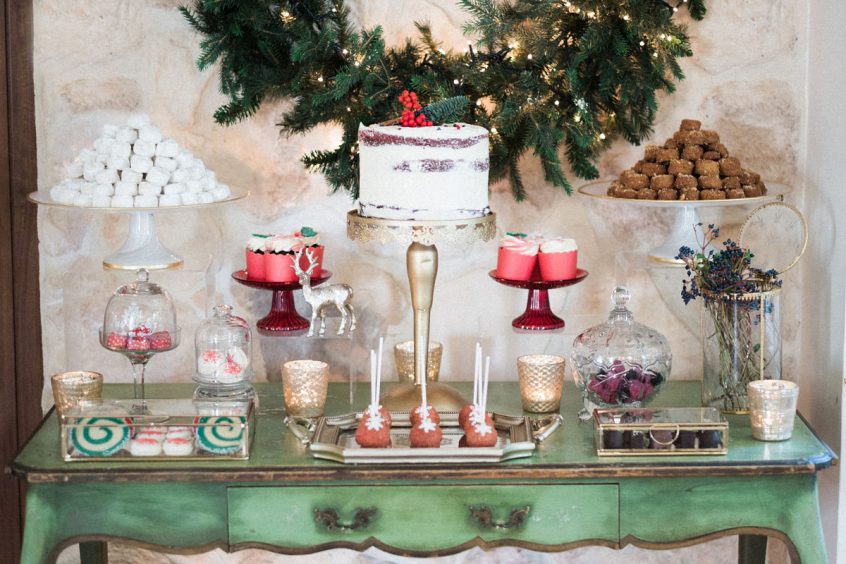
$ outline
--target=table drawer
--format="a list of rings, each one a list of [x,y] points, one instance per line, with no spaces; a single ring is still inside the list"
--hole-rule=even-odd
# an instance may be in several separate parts
[[[554,545],[588,539],[599,539],[617,542],[619,531],[619,506],[618,485],[590,484],[586,485],[416,486],[236,487],[228,488],[229,539],[231,544],[255,543],[288,547],[306,547],[328,543],[357,543],[372,537],[388,545],[407,550],[442,549],[459,545],[478,537],[486,541],[515,539],[531,543]]]

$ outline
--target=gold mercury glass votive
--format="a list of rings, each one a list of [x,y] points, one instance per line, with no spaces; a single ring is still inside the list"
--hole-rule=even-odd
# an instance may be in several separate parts
[[[559,411],[564,382],[565,366],[565,358],[554,355],[527,355],[518,358],[517,364],[522,406],[525,411],[537,413],[549,413]]]
[[[415,383],[414,341],[409,340],[396,344],[394,348],[397,373],[399,382]],[[442,356],[442,347],[441,343],[430,341],[427,360],[427,381],[437,382],[439,378],[439,372]]]
[[[789,439],[792,434],[799,390],[798,385],[793,382],[778,380],[757,380],[749,383],[747,388],[753,439],[765,441],[781,441]]]
[[[76,406],[86,400],[99,400],[102,396],[103,376],[99,373],[88,371],[70,371],[55,374],[51,378],[51,383],[56,410],[60,415],[68,409]]]
[[[324,412],[327,395],[329,375],[329,366],[326,362],[311,360],[295,360],[283,363],[282,377],[284,401],[288,415],[303,417],[320,417]]]

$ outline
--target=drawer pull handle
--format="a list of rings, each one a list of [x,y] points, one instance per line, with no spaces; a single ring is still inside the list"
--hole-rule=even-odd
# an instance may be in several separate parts
[[[320,509],[314,509],[315,521],[320,524],[326,529],[332,531],[337,531],[348,532],[366,529],[376,517],[377,511],[375,507],[369,508],[360,508],[356,510],[353,516],[352,522],[348,523],[341,522],[337,509],[332,508]]]
[[[528,506],[512,509],[506,522],[493,519],[493,512],[490,507],[486,506],[470,507],[469,509],[471,517],[476,520],[479,526],[484,529],[491,529],[503,531],[519,528],[524,522],[529,513],[532,507]]]

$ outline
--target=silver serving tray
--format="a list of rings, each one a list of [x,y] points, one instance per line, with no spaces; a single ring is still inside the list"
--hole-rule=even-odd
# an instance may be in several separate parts
[[[534,453],[537,441],[542,440],[560,424],[560,417],[554,417],[538,437],[534,435],[532,419],[525,416],[509,416],[493,412],[494,425],[498,435],[497,445],[490,447],[469,448],[457,446],[464,433],[458,425],[458,414],[454,412],[440,413],[443,438],[440,448],[412,448],[408,446],[410,426],[409,413],[391,413],[393,421],[390,432],[393,446],[386,448],[361,448],[353,438],[362,413],[357,413],[344,416],[319,418],[315,425],[313,437],[306,442],[312,457],[349,464],[446,463],[497,463],[518,458],[530,457]],[[292,426],[292,431],[301,436]]]

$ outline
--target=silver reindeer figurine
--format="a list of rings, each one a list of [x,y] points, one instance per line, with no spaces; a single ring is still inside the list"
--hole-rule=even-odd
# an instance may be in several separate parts
[[[341,313],[341,321],[336,335],[343,335],[348,321],[350,333],[356,328],[356,318],[353,306],[351,302],[353,297],[353,290],[348,284],[335,284],[311,288],[311,275],[317,265],[315,258],[312,252],[306,249],[305,253],[309,265],[305,271],[300,268],[300,261],[303,251],[296,252],[294,256],[293,268],[299,280],[305,301],[312,307],[312,311],[308,336],[313,336],[318,315],[320,319],[320,327],[318,335],[323,336],[325,332],[325,308],[331,304]]]

